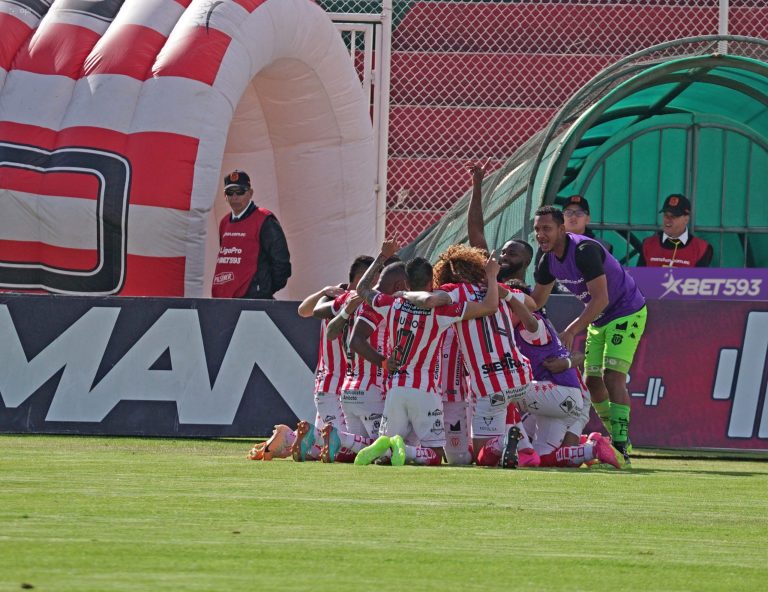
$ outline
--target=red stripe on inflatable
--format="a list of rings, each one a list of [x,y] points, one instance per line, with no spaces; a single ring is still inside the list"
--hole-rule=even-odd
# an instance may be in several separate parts
[[[136,205],[147,205],[189,211],[195,162],[197,158],[199,139],[187,136],[162,132],[140,132],[132,134],[123,134],[115,131],[92,127],[76,127],[65,129],[58,133],[46,128],[8,122],[0,122],[0,138],[7,142],[29,145],[52,151],[57,148],[83,146],[119,155],[127,159],[131,165],[130,203]],[[70,191],[58,193],[62,197],[68,196],[77,197],[77,191],[73,186]]]
[[[33,30],[22,21],[11,15],[6,13],[0,13],[0,41],[0,68],[9,70],[14,59],[20,47],[25,41],[31,37]]]
[[[236,4],[237,4],[244,8],[248,13],[252,12],[259,6],[265,2],[265,0],[234,0]]]
[[[0,261],[5,262],[41,264],[70,271],[88,271],[94,269],[98,262],[98,254],[95,249],[84,249],[66,248],[35,241],[0,240]]]
[[[186,8],[191,4],[192,0],[173,0],[178,4],[179,4],[185,8]]]
[[[154,296],[184,296],[184,288],[185,257],[149,257],[129,254],[127,258],[127,270],[126,279],[123,289],[118,293],[122,296],[144,296],[150,294]]]
[[[0,138],[5,142],[16,143],[28,146],[32,146],[48,150],[50,150],[54,147],[56,140],[56,132],[47,128],[5,121],[0,121]]]
[[[151,69],[155,59],[166,40],[165,36],[151,28],[139,25],[124,25],[120,27],[110,27],[96,45],[84,64],[83,75],[100,74],[116,74],[144,80],[151,76]]]
[[[118,293],[123,296],[139,296],[151,294],[157,296],[184,296],[184,281],[185,261],[184,257],[150,257],[129,254],[127,257],[126,276],[123,289]],[[29,262],[72,271],[89,271],[97,265],[98,253],[94,250],[64,248],[36,242],[0,240],[0,261],[19,263]]]
[[[231,36],[212,28],[207,29],[203,26],[197,26],[178,34],[175,30],[173,36],[173,43],[165,46],[152,70],[154,76],[174,76],[188,78],[212,85],[218,73],[222,59],[231,41]]]
[[[62,75],[75,79],[82,77],[82,68],[85,60],[99,39],[99,34],[87,28],[63,23],[43,24],[35,33],[19,50],[13,64],[14,69],[42,74]]]
[[[145,132],[131,135],[127,152],[125,153],[132,165],[133,177],[130,195],[130,204],[145,205],[177,209],[187,211],[190,207],[194,169],[198,150],[198,139],[174,134],[153,132]]]
[[[51,172],[45,173],[24,169],[5,167],[0,167],[0,187],[8,190],[48,196],[87,199],[96,200],[99,192],[99,179],[93,174],[70,172]]]

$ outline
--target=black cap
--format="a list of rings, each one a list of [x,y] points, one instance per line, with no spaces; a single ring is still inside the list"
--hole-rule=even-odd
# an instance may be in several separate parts
[[[566,199],[562,207],[564,211],[569,205],[575,205],[579,207],[588,214],[590,213],[589,204],[587,200],[583,196],[576,194],[577,195],[572,195]]]
[[[682,194],[670,194],[665,200],[663,206],[660,211],[660,213],[664,212],[668,212],[675,216],[689,215],[691,210],[691,205],[689,200]]]
[[[225,177],[224,182],[224,188],[225,190],[238,187],[249,189],[250,187],[250,179],[246,172],[239,170],[234,170]]]

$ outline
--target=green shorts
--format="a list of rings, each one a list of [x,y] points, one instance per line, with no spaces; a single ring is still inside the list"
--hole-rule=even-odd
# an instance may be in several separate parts
[[[588,325],[585,352],[585,375],[590,376],[602,376],[604,370],[608,369],[626,374],[629,370],[639,343],[645,328],[648,308],[644,307],[635,313],[615,319],[603,326],[597,327],[592,324]]]

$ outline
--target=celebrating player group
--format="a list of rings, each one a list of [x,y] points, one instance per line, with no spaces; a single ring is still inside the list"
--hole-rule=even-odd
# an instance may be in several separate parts
[[[631,278],[600,243],[587,237],[566,232],[561,210],[547,205],[536,212],[534,229],[541,252],[534,274],[537,283],[532,290],[523,282],[534,252],[528,242],[509,240],[498,254],[487,250],[481,204],[482,166],[471,166],[473,193],[468,212],[469,245],[453,245],[440,255],[434,267],[426,259],[398,260],[396,241],[384,241],[377,257],[358,256],[351,266],[347,285],[328,286],[307,297],[299,306],[299,315],[322,318],[314,397],[316,409],[314,422],[300,421],[295,430],[280,424],[268,440],[253,447],[248,457],[255,460],[291,457],[296,461],[351,462],[357,465],[377,464],[404,465],[473,464],[506,468],[529,467],[574,467],[599,463],[620,469],[629,465],[629,401],[625,380],[645,324],[645,303]],[[585,304],[584,310],[560,335],[546,317],[543,307],[557,280]],[[591,405],[590,391],[610,437],[597,432],[583,435]],[[571,350],[575,334],[587,329],[586,354]],[[579,368],[584,362],[587,378],[586,385]]]

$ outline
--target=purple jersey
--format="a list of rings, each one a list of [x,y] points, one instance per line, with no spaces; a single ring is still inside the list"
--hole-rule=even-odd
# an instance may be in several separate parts
[[[522,323],[518,323],[514,328],[515,334],[515,340],[521,352],[530,360],[535,381],[547,381],[564,386],[581,388],[579,377],[575,368],[570,368],[560,373],[552,373],[543,366],[542,362],[548,358],[566,358],[569,354],[568,350],[561,343],[556,331],[550,322],[537,313],[532,313],[539,323],[539,331],[535,334],[530,333],[524,329]]]
[[[567,233],[569,239],[563,260],[559,260],[553,252],[544,254],[549,273],[566,289],[577,297],[585,306],[591,299],[584,276],[576,264],[576,252],[579,245],[583,242],[591,242],[604,252],[603,270],[606,277],[609,302],[607,306],[593,322],[594,326],[603,326],[615,319],[629,315],[638,311],[645,305],[645,299],[637,287],[633,278],[626,272],[622,266],[600,243],[585,236]]]

